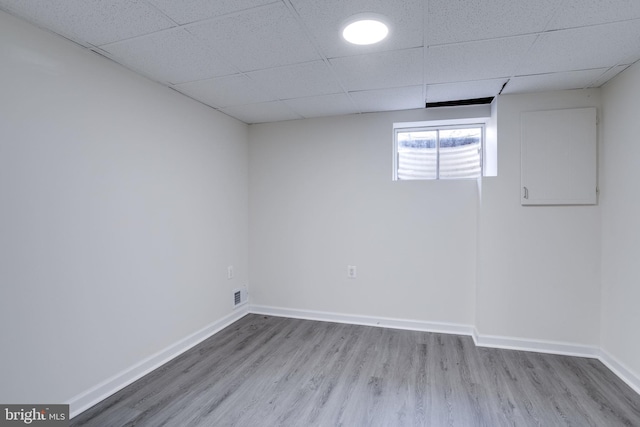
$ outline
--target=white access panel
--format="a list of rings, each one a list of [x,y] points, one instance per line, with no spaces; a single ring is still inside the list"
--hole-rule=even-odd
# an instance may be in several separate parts
[[[588,205],[597,203],[597,147],[596,108],[571,109],[523,112],[521,118],[521,205]]]

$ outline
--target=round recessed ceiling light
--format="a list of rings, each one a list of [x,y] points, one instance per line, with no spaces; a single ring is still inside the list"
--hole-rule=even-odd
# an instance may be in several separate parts
[[[344,39],[353,44],[360,45],[368,45],[377,43],[386,38],[389,32],[388,26],[381,20],[376,17],[357,16],[350,20],[343,30],[342,34]]]

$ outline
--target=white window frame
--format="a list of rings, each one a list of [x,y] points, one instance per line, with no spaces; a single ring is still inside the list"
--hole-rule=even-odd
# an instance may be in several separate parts
[[[393,123],[393,152],[392,179],[395,181],[409,181],[398,178],[398,170],[399,162],[398,145],[397,136],[399,132],[414,131],[433,131],[457,129],[481,128],[480,157],[480,176],[472,178],[440,178],[440,173],[439,169],[440,161],[440,150],[439,137],[436,146],[436,154],[437,158],[436,177],[432,179],[428,178],[412,180],[410,181],[429,181],[452,180],[474,180],[484,176],[484,168],[486,132],[486,120],[475,118],[473,119],[466,119],[435,121],[415,122]]]

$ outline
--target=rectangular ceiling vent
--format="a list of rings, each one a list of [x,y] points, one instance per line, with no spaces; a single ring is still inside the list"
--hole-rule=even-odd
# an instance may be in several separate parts
[[[247,288],[241,288],[239,289],[235,289],[233,292],[233,308],[238,307],[243,305],[247,303],[248,299],[248,293],[246,289]]]
[[[461,100],[449,101],[436,102],[432,103],[426,102],[425,108],[449,107],[454,106],[484,105],[489,104],[493,101],[494,97],[487,97],[483,98],[478,98]]]

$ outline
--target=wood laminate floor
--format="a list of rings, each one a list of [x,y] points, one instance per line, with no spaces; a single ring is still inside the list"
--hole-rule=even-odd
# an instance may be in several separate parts
[[[640,396],[613,374],[599,360],[476,347],[471,337],[252,315],[248,315],[229,327],[73,419],[71,426],[435,426],[640,426]]]

